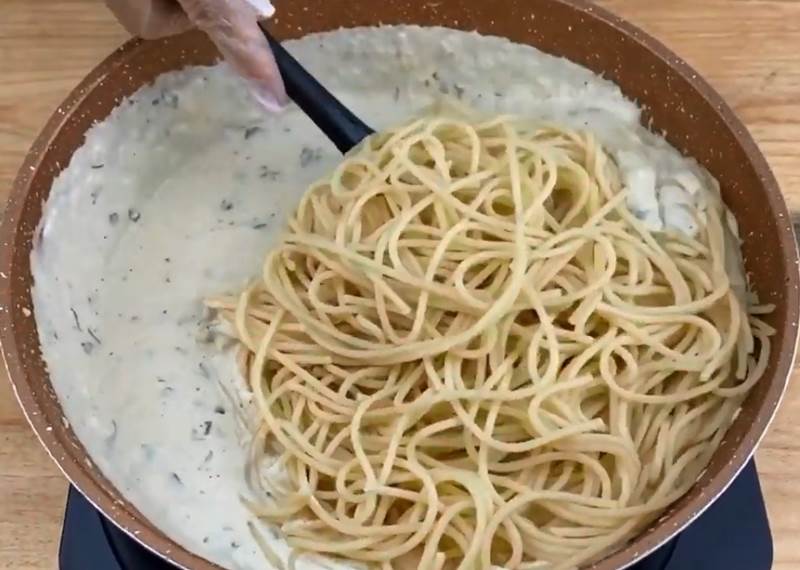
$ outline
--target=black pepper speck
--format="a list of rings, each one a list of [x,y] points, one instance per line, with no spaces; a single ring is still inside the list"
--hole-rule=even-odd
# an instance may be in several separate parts
[[[315,162],[319,161],[322,156],[322,149],[318,148],[313,148],[304,146],[301,151],[299,159],[300,161],[300,166],[304,168]]]
[[[247,140],[249,139],[263,129],[260,128],[262,127],[256,126],[253,126],[246,128],[244,132],[244,139]]]

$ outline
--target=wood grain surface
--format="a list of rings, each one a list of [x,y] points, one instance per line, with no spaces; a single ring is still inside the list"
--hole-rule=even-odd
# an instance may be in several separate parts
[[[800,220],[800,0],[606,0],[599,2],[653,34],[693,65],[723,94],[751,130],[776,173],[796,218]],[[36,133],[64,96],[97,62],[127,38],[99,0],[1,0],[0,5],[0,205],[4,202],[15,173]],[[36,570],[56,568],[57,548],[66,487],[64,479],[31,433],[4,378],[0,380],[0,570]],[[795,377],[775,423],[758,453],[758,462],[775,540],[775,570],[800,569],[800,490],[797,473],[800,469],[800,385]]]

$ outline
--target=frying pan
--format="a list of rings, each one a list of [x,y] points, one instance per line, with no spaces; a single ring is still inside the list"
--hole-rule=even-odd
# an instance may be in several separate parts
[[[359,25],[399,24],[440,25],[506,37],[570,59],[612,80],[645,109],[644,120],[664,133],[673,146],[697,159],[720,181],[724,199],[739,223],[747,274],[760,299],[777,307],[767,320],[776,330],[768,370],[746,400],[739,415],[709,465],[694,487],[644,532],[589,568],[596,570],[615,570],[627,567],[662,544],[686,526],[719,496],[748,461],[773,417],[785,389],[794,360],[800,304],[797,251],[788,211],[772,173],[747,131],[718,94],[683,61],[640,30],[592,4],[578,0],[442,0],[427,3],[416,0],[307,0],[278,2],[278,15],[271,23],[272,32],[282,40],[309,33]],[[127,502],[94,465],[65,421],[42,359],[31,302],[30,253],[41,212],[55,176],[67,164],[93,122],[105,118],[119,101],[163,72],[194,64],[208,64],[218,60],[218,53],[203,35],[194,32],[155,42],[129,41],[94,69],[54,113],[31,148],[14,184],[0,235],[0,339],[8,372],[22,407],[38,437],[71,482],[112,521],[145,546],[181,567],[202,570],[219,569],[171,541]]]

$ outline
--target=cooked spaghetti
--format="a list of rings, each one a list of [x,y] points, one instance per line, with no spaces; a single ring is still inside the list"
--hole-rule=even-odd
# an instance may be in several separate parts
[[[590,134],[503,116],[482,122],[437,116],[370,138],[326,179],[309,188],[281,244],[266,257],[262,278],[237,297],[209,301],[233,327],[243,349],[242,365],[261,414],[249,476],[255,496],[248,504],[259,518],[277,524],[293,549],[365,562],[377,568],[476,569],[574,568],[599,557],[649,523],[693,484],[720,443],[746,395],[766,369],[771,329],[755,315],[770,310],[738,295],[726,271],[725,252],[737,246],[725,224],[725,208],[710,190],[696,236],[651,232],[628,210],[618,166]],[[262,475],[267,464],[280,466],[285,478]]]

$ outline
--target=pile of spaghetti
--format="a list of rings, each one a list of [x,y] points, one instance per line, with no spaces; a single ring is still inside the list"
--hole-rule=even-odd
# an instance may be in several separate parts
[[[749,390],[766,368],[771,330],[756,314],[770,310],[739,297],[726,271],[725,251],[738,246],[725,225],[725,208],[710,193],[697,236],[650,232],[627,208],[618,166],[590,134],[503,117],[480,121],[428,117],[369,139],[327,178],[308,189],[280,245],[268,254],[261,278],[239,296],[209,302],[231,324],[243,349],[242,365],[261,414],[249,476],[257,497],[248,503],[259,518],[277,524],[293,549],[364,562],[375,568],[474,569],[575,568],[598,557],[648,524],[690,487],[708,463]],[[265,465],[278,466],[284,477],[264,476]]]

